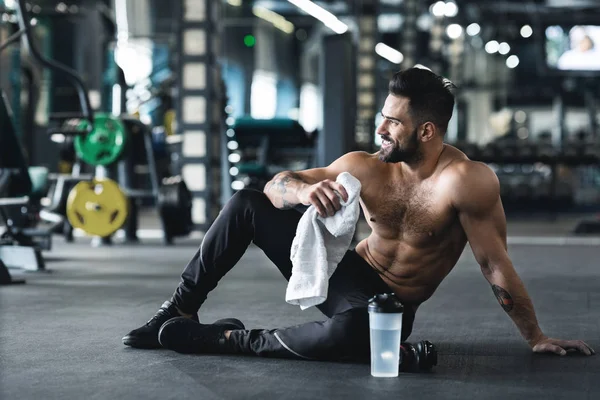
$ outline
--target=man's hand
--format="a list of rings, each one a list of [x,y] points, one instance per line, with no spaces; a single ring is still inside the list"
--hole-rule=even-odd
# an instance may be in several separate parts
[[[332,216],[341,209],[340,199],[335,192],[339,193],[344,201],[348,201],[348,195],[344,187],[337,182],[326,179],[304,188],[298,193],[298,198],[303,205],[313,205],[316,209],[318,214],[322,217]]]
[[[589,356],[595,354],[595,351],[584,342],[580,340],[562,340],[550,338],[544,336],[540,339],[532,346],[533,352],[540,353],[554,353],[562,356],[566,355],[569,350],[574,350]]]

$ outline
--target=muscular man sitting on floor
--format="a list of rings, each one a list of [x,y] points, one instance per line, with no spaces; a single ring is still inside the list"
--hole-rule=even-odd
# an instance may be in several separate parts
[[[389,93],[381,114],[383,118],[377,132],[383,141],[378,153],[354,152],[344,155],[327,167],[277,174],[266,186],[263,192],[242,189],[232,197],[208,231],[198,250],[183,272],[181,282],[172,296],[149,322],[122,338],[125,345],[141,348],[163,347],[185,353],[243,353],[263,356],[321,360],[369,360],[369,324],[367,308],[368,299],[378,293],[394,292],[404,306],[402,341],[410,335],[417,307],[432,296],[438,286],[454,267],[468,241],[483,273],[502,308],[510,317],[534,352],[549,352],[563,355],[571,349],[590,356],[594,351],[582,341],[553,339],[545,335],[538,325],[532,303],[507,253],[505,216],[500,198],[499,183],[493,171],[484,164],[471,161],[459,150],[444,143],[444,135],[453,111],[454,97],[446,80],[425,69],[413,68],[395,74],[389,84]],[[197,313],[209,293],[226,273],[235,266],[251,242],[258,245],[289,281],[291,273],[290,249],[301,214],[293,207],[297,205],[312,205],[322,217],[331,216],[341,208],[337,192],[347,200],[345,189],[334,181],[345,170],[361,181],[360,203],[372,232],[342,259],[330,280],[327,300],[316,307],[327,317],[324,321],[311,322],[280,329],[246,329],[240,321],[233,319],[221,320],[211,324],[199,324]]]

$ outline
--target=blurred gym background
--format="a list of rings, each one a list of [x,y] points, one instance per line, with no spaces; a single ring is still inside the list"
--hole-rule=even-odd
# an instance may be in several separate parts
[[[433,374],[402,374],[397,380],[373,380],[366,364],[326,363],[218,355],[186,356],[163,350],[137,351],[122,346],[122,336],[148,319],[172,293],[186,264],[197,251],[203,236],[229,198],[243,188],[261,189],[279,171],[324,166],[350,150],[377,151],[380,145],[375,131],[392,73],[418,65],[450,79],[456,86],[456,108],[445,140],[474,159],[488,164],[498,175],[507,216],[509,256],[533,299],[543,333],[566,339],[582,339],[598,350],[599,315],[598,266],[600,236],[600,0],[0,0],[0,286],[0,340],[0,399],[162,399],[173,398],[234,399],[371,399],[403,396],[417,399],[599,398],[598,358],[534,356],[498,304],[468,246],[454,270],[420,309],[410,341],[428,339],[439,348],[439,362]],[[286,285],[279,272],[257,246],[250,246],[238,264],[210,295],[199,317],[204,324],[226,317],[240,317],[248,329],[290,326],[324,318],[315,308],[303,311],[284,302]],[[354,242],[369,234],[368,224],[360,222]]]
[[[2,122],[2,130],[13,130],[23,157],[4,168],[26,169],[32,184],[19,192],[13,184],[4,197],[27,196],[27,202],[6,207],[10,225],[49,250],[48,235],[61,234],[69,241],[81,234],[96,236],[98,245],[111,243],[114,236],[137,242],[140,230],[163,239],[166,243],[207,229],[232,193],[247,186],[260,189],[277,172],[325,165],[351,150],[377,151],[380,144],[375,131],[392,72],[417,65],[449,78],[456,86],[456,108],[445,140],[475,159],[489,164],[500,178],[503,202],[510,220],[568,221],[567,225],[553,225],[562,233],[595,233],[600,191],[598,122],[600,59],[600,6],[593,0],[530,0],[526,1],[310,0],[120,0],[36,1],[0,0],[0,85],[8,115]],[[97,216],[100,209],[114,209],[110,222]],[[93,192],[109,178],[104,198]],[[76,211],[78,203],[87,204],[87,209]]]

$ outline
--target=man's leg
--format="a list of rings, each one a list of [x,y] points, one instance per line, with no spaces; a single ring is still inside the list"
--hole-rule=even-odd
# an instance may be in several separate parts
[[[183,271],[181,281],[170,302],[165,302],[155,316],[143,326],[131,332],[123,338],[123,343],[132,347],[149,348],[161,347],[158,341],[158,331],[164,322],[172,318],[185,315],[197,321],[197,311],[206,299],[209,292],[215,288],[221,278],[236,265],[252,241],[265,252],[268,257],[279,269],[288,281],[291,274],[290,248],[296,232],[296,228],[302,214],[295,210],[278,210],[262,192],[246,189],[238,192],[230,199],[206,234],[199,249]]]
[[[370,341],[369,318],[367,308],[369,299],[378,293],[390,293],[390,289],[366,261],[353,251],[348,251],[342,260],[330,280],[327,300],[316,307],[327,316],[327,320],[306,323],[282,329],[231,330],[228,343],[234,351],[243,353],[269,357],[292,358],[318,360],[347,360],[364,361],[370,358]],[[403,318],[402,342],[406,340],[411,333],[415,314],[413,307],[407,306]]]
[[[367,306],[369,298],[378,293],[390,292],[389,288],[369,265],[354,251],[348,251],[330,279],[327,301],[317,307],[330,319],[324,321],[310,322],[282,329],[237,329],[228,331],[222,327],[195,323],[178,318],[170,321],[163,326],[159,335],[164,347],[184,353],[241,353],[270,357],[321,360],[368,360],[370,352],[369,331],[369,321]],[[410,335],[414,314],[412,308],[408,307],[404,315],[402,341]]]
[[[291,275],[292,265],[290,258],[290,251],[298,223],[302,214],[295,210],[280,210],[274,207],[268,198],[261,192],[253,190],[243,190],[236,193],[226,205],[208,231],[200,247],[183,272],[181,282],[171,299],[181,312],[188,314],[196,313],[206,298],[209,292],[214,289],[221,278],[234,267],[253,241],[278,268],[288,281]]]

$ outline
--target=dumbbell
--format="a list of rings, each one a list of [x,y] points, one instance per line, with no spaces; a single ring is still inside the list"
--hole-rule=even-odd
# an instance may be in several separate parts
[[[402,343],[401,348],[402,358],[400,369],[403,372],[419,372],[430,371],[433,367],[437,365],[437,349],[430,341],[424,340],[415,345],[407,342]]]

